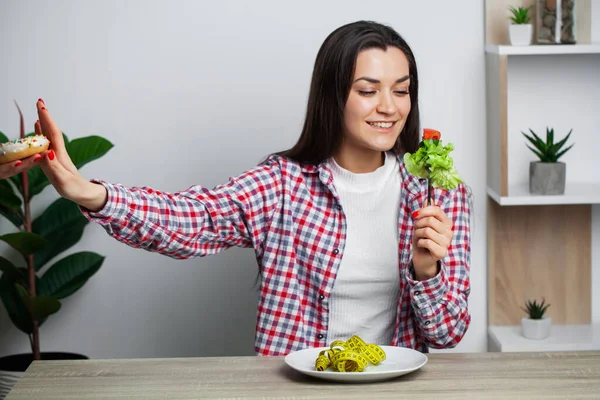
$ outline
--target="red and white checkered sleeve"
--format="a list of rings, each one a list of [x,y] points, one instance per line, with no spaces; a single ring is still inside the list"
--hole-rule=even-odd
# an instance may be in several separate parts
[[[470,194],[465,185],[461,185],[452,191],[437,190],[438,200],[436,202],[453,222],[453,239],[448,251],[448,255],[440,261],[440,272],[433,278],[422,281],[415,281],[411,271],[407,271],[407,278],[410,288],[412,305],[421,331],[429,347],[436,348],[451,348],[456,346],[463,338],[470,324],[470,315],[468,311],[468,297],[470,293],[470,226],[471,210]]]
[[[161,192],[148,187],[139,187],[127,188],[120,184],[114,184],[99,180],[91,180],[104,186],[108,192],[108,200],[103,209],[96,213],[80,208],[86,218],[101,225],[113,238],[132,247],[148,250],[179,259],[198,257],[214,254],[234,246],[259,248],[279,200],[281,191],[281,174],[278,164],[266,162],[212,189],[197,185],[182,191],[171,193]]]

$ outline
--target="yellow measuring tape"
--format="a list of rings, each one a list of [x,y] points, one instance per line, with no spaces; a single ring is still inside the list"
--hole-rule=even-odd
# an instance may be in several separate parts
[[[347,341],[337,340],[331,343],[329,349],[321,351],[315,362],[315,369],[318,371],[324,371],[331,366],[337,371],[342,372],[363,372],[370,363],[374,365],[378,364],[386,359],[386,354],[378,345],[372,344],[368,344],[358,336],[354,335]]]

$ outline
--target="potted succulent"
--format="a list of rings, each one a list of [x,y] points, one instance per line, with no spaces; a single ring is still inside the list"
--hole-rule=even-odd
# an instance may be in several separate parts
[[[533,36],[533,25],[530,23],[531,17],[529,13],[532,7],[532,6],[526,7],[520,7],[516,8],[512,6],[508,6],[511,14],[509,18],[512,22],[509,26],[509,36],[511,45],[516,46],[526,46],[531,44]]]
[[[559,195],[564,194],[565,189],[566,171],[566,163],[558,161],[574,144],[564,149],[562,149],[572,132],[572,128],[564,139],[556,143],[554,141],[554,128],[546,128],[546,140],[545,142],[529,128],[532,136],[526,134],[521,132],[534,147],[527,146],[539,159],[539,161],[531,161],[529,175],[529,190],[531,194],[542,195]]]
[[[522,309],[527,313],[527,317],[523,317],[521,320],[522,335],[527,338],[539,340],[548,337],[550,333],[551,323],[551,318],[544,316],[550,304],[546,304],[543,298],[542,302],[538,304],[537,300],[528,300],[526,303],[526,307]]]
[[[31,353],[16,354],[0,357],[0,400],[4,397],[28,367],[33,360],[48,359],[86,359],[85,355],[63,352],[41,352],[39,344],[39,329],[49,316],[61,309],[61,300],[78,291],[101,266],[104,260],[104,256],[88,251],[81,251],[59,258],[61,254],[79,241],[88,222],[75,203],[61,197],[51,203],[34,218],[30,210],[31,199],[42,191],[50,182],[39,167],[0,181],[0,214],[13,224],[17,231],[0,235],[0,239],[16,251],[0,257],[0,298],[13,324],[29,338]],[[106,154],[114,145],[100,136],[89,136],[70,141],[63,133],[66,149],[77,169]],[[34,134],[25,135],[23,117],[20,110],[20,138]],[[0,142],[8,142],[7,137],[0,131]],[[51,260],[53,265],[46,266]],[[8,259],[16,259],[15,263]]]

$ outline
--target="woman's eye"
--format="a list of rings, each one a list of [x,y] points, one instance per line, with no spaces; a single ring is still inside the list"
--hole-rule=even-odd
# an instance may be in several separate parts
[[[358,91],[360,95],[368,96],[371,95],[375,94],[375,91],[364,91],[360,90]]]
[[[410,93],[406,90],[402,90],[404,91],[397,91],[394,93],[401,95],[406,95]]]

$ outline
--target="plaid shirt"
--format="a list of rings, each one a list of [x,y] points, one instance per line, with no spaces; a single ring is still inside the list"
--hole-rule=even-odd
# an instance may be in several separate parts
[[[284,355],[303,348],[329,346],[327,339],[330,294],[345,249],[346,221],[334,184],[331,172],[326,165],[302,165],[285,158],[271,156],[265,162],[213,189],[197,186],[175,193],[162,193],[147,187],[129,188],[93,179],[108,189],[108,202],[100,212],[82,211],[87,218],[98,223],[114,238],[132,247],[145,249],[179,259],[211,255],[234,246],[253,248],[262,276],[256,326],[255,349],[257,355]],[[433,278],[423,281],[415,281],[411,264],[412,240],[414,226],[411,214],[420,208],[426,197],[426,184],[408,173],[399,156],[403,195],[399,207],[399,250],[400,294],[397,310],[396,327],[392,345],[412,348],[425,352],[430,348],[454,347],[463,337],[470,323],[467,301],[470,291],[469,269],[470,257],[470,215],[468,194],[464,185],[450,191],[434,188],[435,204],[439,205],[453,222],[454,237],[447,256],[440,263],[440,272]]]

